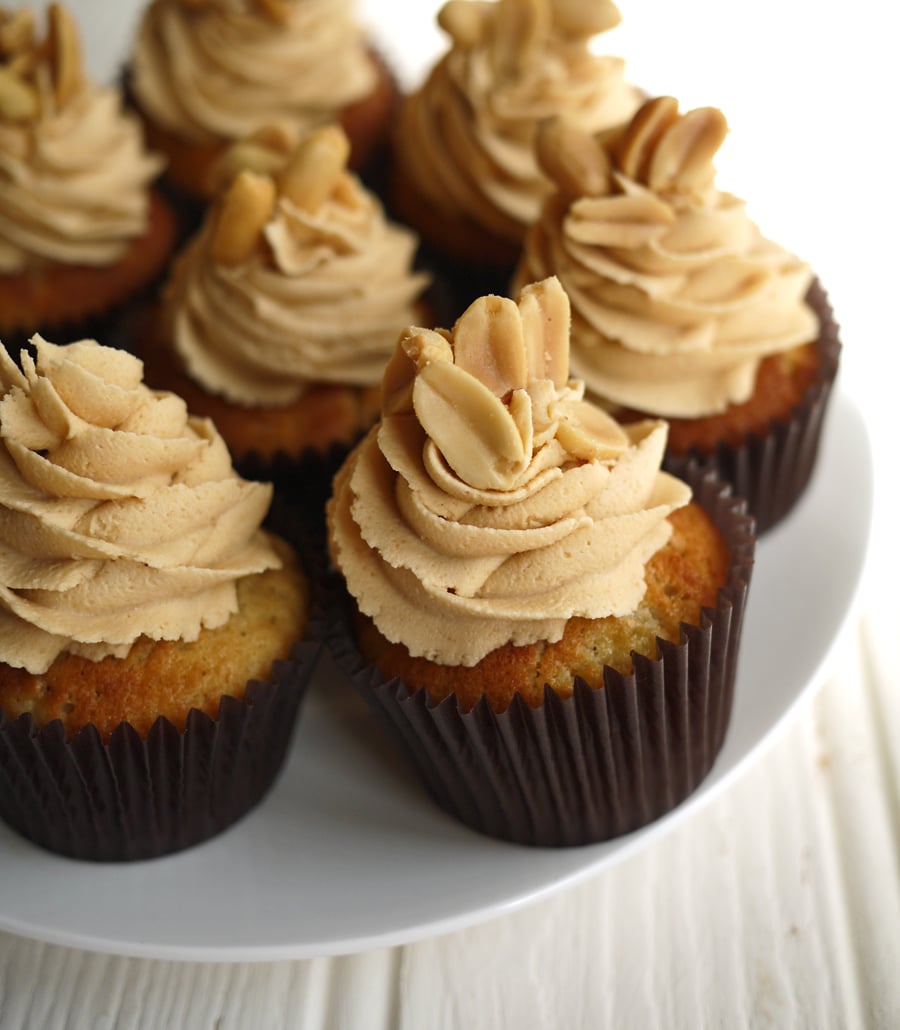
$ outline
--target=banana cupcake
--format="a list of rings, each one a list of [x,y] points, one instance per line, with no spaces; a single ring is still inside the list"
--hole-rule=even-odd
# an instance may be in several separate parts
[[[227,185],[202,228],[174,264],[154,338],[144,349],[150,381],[184,395],[192,410],[212,417],[242,471],[318,494],[319,515],[334,467],[333,454],[342,454],[377,419],[380,378],[401,329],[421,316],[420,298],[428,279],[412,269],[417,240],[411,231],[386,221],[380,203],[347,168],[350,141],[337,125],[313,131],[296,149],[276,131],[256,136],[230,154],[219,170]],[[312,467],[298,471],[303,463],[321,468],[321,491],[314,490]]]
[[[437,21],[450,38],[451,47],[435,66],[422,86],[403,101],[393,141],[390,199],[393,210],[419,233],[435,254],[452,260],[457,277],[467,278],[465,304],[479,294],[470,291],[485,284],[505,290],[527,229],[539,214],[544,199],[551,187],[533,155],[537,125],[547,117],[562,114],[587,131],[605,129],[629,118],[641,101],[637,90],[625,82],[621,58],[595,56],[590,47],[593,37],[615,26],[621,18],[612,0],[499,0],[494,4],[452,0],[440,9]]]
[[[713,477],[695,476],[695,497],[689,485],[659,470],[667,431],[662,420],[623,426],[583,398],[583,385],[568,375],[569,304],[557,279],[525,286],[517,302],[497,296],[479,298],[449,332],[411,328],[403,334],[383,380],[382,421],[352,453],[337,476],[328,509],[329,553],[347,588],[348,600],[330,642],[338,661],[383,719],[439,805],[484,833],[534,845],[582,844],[626,832],[664,813],[693,791],[713,763],[727,727],[744,602],[752,563],[752,525],[739,502]]]
[[[226,828],[261,800],[280,768],[308,677],[316,663],[317,645],[299,643],[309,630],[309,588],[292,549],[260,528],[271,498],[271,486],[239,479],[212,422],[189,415],[181,398],[146,388],[138,358],[87,340],[59,347],[36,336],[18,366],[0,349],[0,761],[0,816],[19,832],[49,850],[91,860],[147,858],[188,847]]]
[[[681,113],[673,97],[649,100],[625,128],[591,135],[560,121],[544,124],[537,143],[538,160],[557,188],[528,237],[514,283],[557,274],[573,303],[572,367],[592,395],[623,420],[653,416],[669,420],[667,468],[677,472],[689,460],[700,460],[715,468],[746,498],[762,532],[786,516],[804,491],[814,465],[825,408],[837,370],[840,345],[832,311],[808,264],[764,236],[747,215],[743,201],[717,187],[713,160],[728,131],[724,115],[712,107]]]
[[[119,90],[93,84],[85,72],[77,27],[65,5],[50,4],[46,32],[42,37],[31,8],[0,8],[0,336],[15,353],[35,329],[75,336],[109,330],[109,317],[158,280],[175,242],[175,219],[169,207],[151,186],[162,167],[162,160],[145,150],[140,123],[134,115],[123,112]]]
[[[267,124],[276,123],[297,138],[325,124],[339,121],[352,141],[352,166],[359,171],[370,165],[384,145],[397,97],[396,83],[384,62],[367,43],[352,0],[154,0],[143,14],[127,74],[130,93],[147,126],[149,139],[168,159],[167,180],[189,197],[206,201],[212,192],[211,170],[225,149]]]

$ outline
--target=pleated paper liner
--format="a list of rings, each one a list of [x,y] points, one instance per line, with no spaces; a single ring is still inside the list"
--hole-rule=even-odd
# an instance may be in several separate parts
[[[605,840],[636,829],[662,816],[691,794],[709,772],[723,744],[730,717],[741,630],[755,547],[753,521],[725,483],[693,466],[688,477],[697,498],[724,535],[731,557],[726,585],[719,592],[716,608],[704,609],[700,626],[683,625],[679,643],[660,641],[657,659],[634,655],[634,672],[626,676],[606,667],[603,689],[592,689],[578,679],[572,696],[564,698],[548,687],[542,705],[533,709],[517,695],[505,712],[495,713],[484,699],[464,713],[453,696],[435,705],[423,690],[413,691],[396,679],[385,682],[376,669],[367,665],[354,644],[346,596],[335,608],[343,614],[331,620],[328,642],[336,659],[410,763],[432,798],[448,813],[479,832],[521,844],[552,847],[581,845]]]
[[[834,381],[837,375],[841,346],[838,327],[826,291],[817,278],[810,289],[806,299],[820,320],[820,334],[817,344],[819,362],[815,380],[808,388],[802,402],[795,406],[787,418],[774,421],[766,435],[748,434],[740,445],[720,444],[712,455],[693,450],[684,455],[666,455],[663,468],[681,478],[689,464],[698,463],[714,471],[724,480],[732,484],[735,494],[747,499],[748,509],[755,517],[758,534],[768,531],[789,514],[806,489],[817,460],[823,424]]]
[[[94,726],[86,726],[68,741],[59,719],[37,729],[29,713],[12,721],[0,710],[0,817],[18,833],[49,851],[78,859],[104,861],[147,859],[183,850],[222,832],[258,804],[273,784],[283,764],[305,693],[321,652],[321,642],[312,640],[295,644],[290,660],[275,662],[270,680],[249,682],[243,699],[223,695],[216,719],[192,709],[182,732],[161,716],[144,738],[123,721],[104,743]]]

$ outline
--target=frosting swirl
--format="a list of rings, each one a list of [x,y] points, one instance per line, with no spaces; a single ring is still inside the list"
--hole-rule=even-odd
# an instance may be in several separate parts
[[[167,298],[169,332],[189,374],[206,389],[236,403],[263,407],[287,404],[301,396],[311,382],[377,385],[400,329],[414,319],[415,303],[428,278],[411,270],[417,240],[411,232],[387,221],[380,203],[346,167],[350,146],[341,128],[331,126],[313,133],[270,175],[244,171],[235,178],[220,207],[211,214],[174,269]]]
[[[187,141],[200,144],[243,138],[265,122],[279,121],[301,133],[332,120],[338,111],[369,94],[375,85],[375,71],[366,51],[362,30],[353,17],[351,0],[155,0],[144,13],[132,61],[132,86],[139,103],[157,124]]]
[[[242,480],[234,473],[227,449],[210,421],[189,417],[183,401],[173,394],[153,392],[142,383],[142,363],[129,354],[86,340],[58,347],[35,335],[36,360],[23,350],[21,371],[0,347],[0,660],[33,673],[44,672],[62,651],[98,660],[108,655],[124,656],[137,638],[195,640],[203,627],[221,626],[237,608],[236,579],[281,564],[259,527],[271,499],[271,486]]]
[[[0,274],[16,274],[45,261],[74,265],[107,266],[121,258],[135,239],[146,230],[149,209],[148,186],[161,169],[161,160],[145,152],[138,118],[122,111],[119,90],[92,85],[83,75],[80,44],[74,23],[63,6],[51,5],[48,39],[37,40],[32,14],[27,8],[11,15],[0,9],[0,264]]]
[[[645,591],[644,564],[669,538],[668,513],[690,500],[690,488],[659,470],[666,437],[666,424],[653,420],[624,428],[584,398],[582,383],[568,379],[568,299],[556,279],[525,287],[517,302],[494,296],[479,299],[460,317],[452,333],[411,328],[403,334],[383,380],[383,420],[355,450],[336,477],[328,514],[331,553],[359,607],[389,640],[402,642],[411,653],[445,664],[471,666],[497,647],[559,640],[570,616],[601,617],[633,612]]]
[[[676,100],[663,96],[647,103],[624,130],[591,136],[557,122],[544,128],[537,146],[543,165],[559,187],[528,236],[515,281],[521,283],[550,274],[557,274],[573,302],[572,366],[591,392],[609,402],[664,416],[694,418],[718,413],[751,397],[761,359],[816,339],[818,321],[804,299],[813,276],[807,264],[764,236],[747,215],[743,201],[716,188],[713,159],[728,129],[722,113],[709,107],[680,114]]]
[[[533,156],[536,128],[542,119],[563,112],[577,124],[592,132],[626,120],[639,104],[637,91],[624,83],[622,60],[592,55],[589,49],[590,37],[619,23],[619,12],[610,0],[502,0],[491,4],[452,0],[439,13],[439,23],[452,39],[452,47],[435,66],[423,86],[406,100],[400,115],[397,160],[405,174],[427,201],[452,218],[461,214],[502,239],[518,244],[537,215],[550,186]]]

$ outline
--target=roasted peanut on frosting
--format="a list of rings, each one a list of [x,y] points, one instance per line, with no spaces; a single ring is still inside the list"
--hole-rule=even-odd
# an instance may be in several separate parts
[[[86,84],[79,34],[73,17],[63,4],[50,3],[47,13],[48,26],[46,42],[37,38],[35,21],[31,11],[24,9],[11,13],[0,9],[0,56],[4,63],[0,73],[0,115],[14,121],[34,120],[45,112],[41,100],[41,80],[38,68],[47,68],[52,83],[54,107],[59,110],[67,106]]]
[[[5,120],[16,122],[24,122],[33,120],[38,114],[40,110],[40,105],[36,89],[28,84],[14,71],[6,66],[0,69],[0,116]]]
[[[311,132],[300,144],[278,176],[279,192],[304,211],[314,211],[332,194],[345,174],[350,152],[350,142],[345,132],[336,124]]]
[[[51,65],[54,71],[55,98],[58,105],[62,108],[71,100],[83,85],[85,80],[83,69],[81,49],[77,28],[71,15],[65,7],[55,2],[48,8],[48,43],[51,55]]]
[[[213,260],[224,265],[237,265],[247,260],[254,253],[261,242],[263,229],[273,213],[277,193],[275,184],[270,177],[244,170],[237,175],[227,192],[216,217],[210,247],[210,255]]]
[[[542,168],[546,174],[566,196],[573,197],[600,195],[609,189],[610,164],[603,150],[592,136],[569,126],[562,118],[549,118],[539,125],[536,140],[536,151]]]

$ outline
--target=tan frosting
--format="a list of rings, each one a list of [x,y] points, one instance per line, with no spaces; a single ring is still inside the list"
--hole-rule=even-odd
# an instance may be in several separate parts
[[[503,239],[518,243],[537,215],[550,186],[536,161],[533,146],[537,125],[542,119],[563,112],[577,124],[592,132],[626,120],[639,104],[638,93],[624,82],[622,60],[592,55],[588,45],[591,36],[619,23],[619,12],[610,0],[498,0],[497,4],[452,0],[441,9],[438,22],[452,38],[452,47],[435,67],[421,89],[410,97],[402,110],[398,136],[402,143],[399,159],[419,192],[446,214],[464,215]]]
[[[545,126],[538,144],[540,159],[559,187],[528,237],[515,282],[523,283],[551,274],[558,275],[573,302],[572,367],[594,395],[616,404],[671,417],[698,417],[716,413],[750,398],[761,359],[814,339],[818,321],[804,299],[812,277],[809,266],[763,235],[746,213],[744,202],[716,187],[713,159],[728,130],[722,113],[710,107],[680,114],[675,99],[664,97],[648,102],[625,130],[593,137],[561,124]]]
[[[12,14],[0,7],[0,264],[0,274],[16,274],[42,261],[103,267],[115,263],[146,229],[149,206],[147,188],[162,166],[160,160],[145,153],[138,119],[122,111],[119,90],[94,86],[83,75],[80,45],[74,23],[63,6],[51,5],[47,40],[37,39],[33,15],[27,8]]]
[[[271,486],[244,481],[234,473],[227,449],[210,421],[189,417],[183,401],[173,394],[153,392],[142,383],[142,363],[131,355],[87,341],[57,347],[35,335],[36,361],[23,351],[21,371],[0,348],[0,660],[33,673],[44,672],[62,651],[98,660],[107,655],[123,656],[141,634],[154,639],[195,639],[203,627],[221,626],[236,609],[236,579],[281,564],[259,527],[271,500]]]
[[[377,385],[400,330],[414,319],[415,304],[428,278],[411,270],[417,240],[410,231],[387,221],[379,201],[345,168],[350,146],[341,129],[333,126],[313,132],[273,175],[243,171],[174,269],[167,302],[169,331],[189,374],[209,391],[237,403],[266,407],[289,403],[302,395],[311,381],[362,385]]]
[[[582,383],[568,379],[569,301],[555,278],[524,288],[517,302],[494,296],[480,298],[460,317],[452,333],[408,328],[383,376],[383,421],[358,446],[338,474],[328,512],[331,553],[361,611],[372,617],[383,636],[441,664],[471,666],[497,647],[558,640],[571,616],[596,618],[632,612],[644,595],[644,563],[669,539],[668,513],[690,500],[690,488],[659,470],[666,437],[666,423],[652,420],[624,428],[584,398]]]
[[[148,7],[140,27],[131,67],[133,89],[143,109],[161,126],[193,144],[241,139],[265,122],[277,121],[303,132],[333,119],[340,110],[370,93],[375,84],[375,70],[367,55],[361,27],[354,18],[352,0],[157,0]]]

